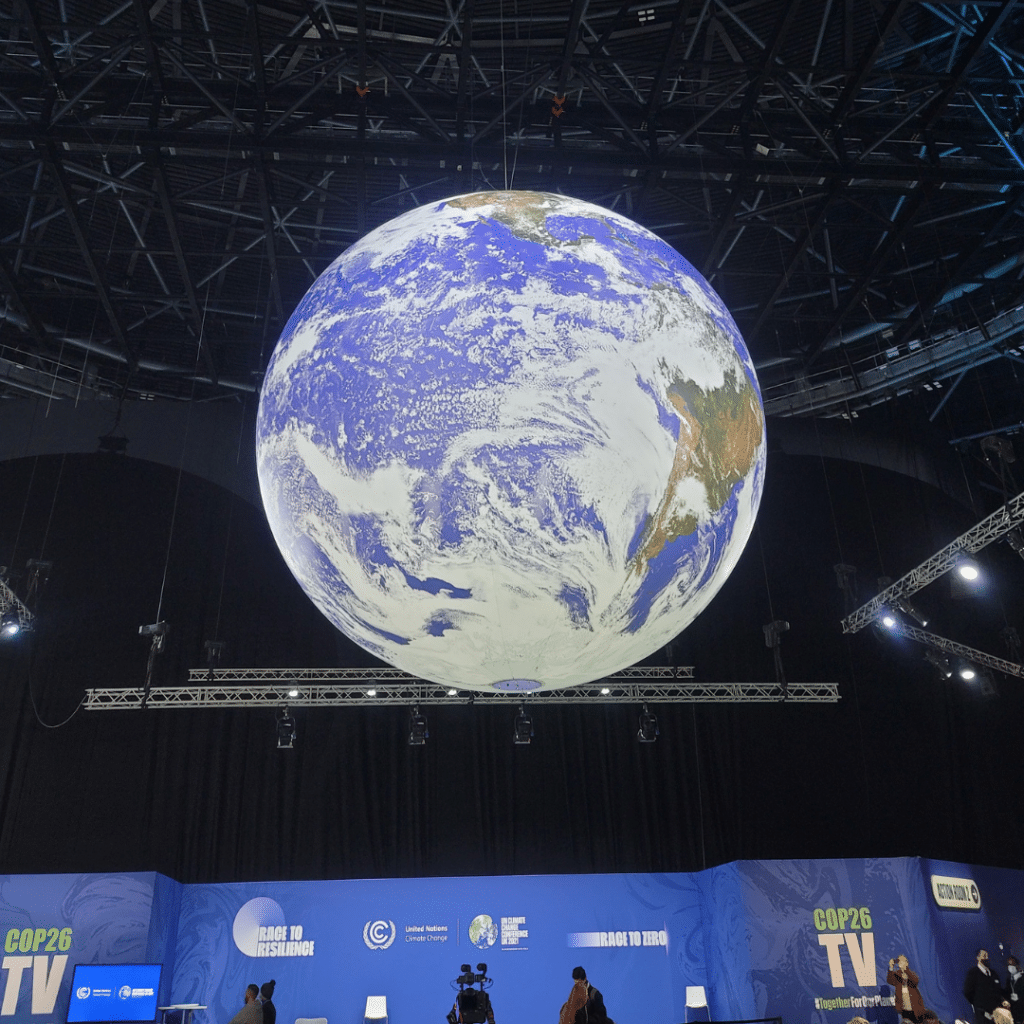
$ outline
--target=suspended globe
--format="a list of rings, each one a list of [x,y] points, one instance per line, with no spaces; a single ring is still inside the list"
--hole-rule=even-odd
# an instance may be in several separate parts
[[[265,511],[281,552],[305,592],[335,626],[372,654],[423,679],[464,688],[510,690],[565,687],[597,679],[638,662],[674,638],[707,606],[734,567],[752,529],[762,490],[765,459],[764,413],[754,369],[736,325],[716,293],[684,258],[651,232],[614,212],[557,194],[505,191],[464,195],[417,208],[379,227],[343,253],[315,282],[288,321],[264,377],[257,424],[257,464]]]

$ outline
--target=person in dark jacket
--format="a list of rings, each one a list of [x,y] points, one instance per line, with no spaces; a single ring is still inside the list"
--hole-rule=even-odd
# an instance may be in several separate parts
[[[974,1024],[989,1024],[992,1020],[992,1010],[1001,1005],[1009,1008],[1009,1002],[1005,1000],[1003,991],[998,975],[990,965],[987,950],[979,949],[976,955],[976,964],[967,971],[963,989],[964,998],[972,1005],[974,1016]]]
[[[262,998],[263,1018],[263,1024],[276,1024],[276,1008],[272,1000],[276,983],[274,979],[261,985],[260,994]]]
[[[586,1018],[587,1024],[615,1024],[608,1016],[601,992],[588,981],[584,967],[580,966],[574,968],[572,974],[574,980],[584,982],[587,988],[588,996],[586,1007]]]

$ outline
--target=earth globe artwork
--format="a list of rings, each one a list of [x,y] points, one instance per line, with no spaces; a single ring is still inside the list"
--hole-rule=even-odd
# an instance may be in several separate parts
[[[475,917],[470,924],[468,930],[469,938],[473,945],[479,949],[484,950],[494,945],[498,935],[498,926],[489,915],[483,914]]]
[[[707,606],[732,571],[752,530],[762,492],[766,451],[763,407],[753,365],[735,323],[719,297],[688,261],[652,232],[616,213],[564,195],[520,191],[493,191],[458,196],[412,209],[372,231],[338,257],[311,286],[284,328],[265,375],[257,419],[256,462],[266,515],[284,559],[308,596],[337,628],[373,655],[424,680],[470,690],[548,690],[589,682],[636,664],[672,640]]]

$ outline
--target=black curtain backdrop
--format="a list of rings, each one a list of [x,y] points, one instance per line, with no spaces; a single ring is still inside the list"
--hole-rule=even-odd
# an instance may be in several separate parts
[[[1002,502],[986,493],[973,513],[924,485],[882,470],[772,452],[759,525],[734,573],[707,611],[651,663],[696,665],[698,679],[730,682],[775,679],[761,625],[779,617],[793,626],[781,641],[789,680],[840,682],[839,705],[658,705],[660,736],[654,745],[636,742],[638,707],[535,706],[533,745],[512,745],[512,708],[427,707],[430,737],[425,748],[407,746],[408,708],[295,709],[299,737],[294,751],[277,751],[272,710],[79,712],[62,728],[43,727],[67,718],[88,686],[142,686],[148,648],[137,627],[162,617],[173,628],[153,681],[184,684],[188,668],[204,665],[204,640],[225,641],[224,666],[370,665],[373,659],[336,632],[306,599],[279,557],[261,511],[211,484],[124,456],[99,454],[23,459],[0,464],[0,562],[20,574],[28,557],[54,560],[33,642],[0,650],[0,862],[5,872],[157,870],[182,881],[480,874],[694,870],[732,859],[924,855],[1021,868],[1024,824],[1017,807],[1024,784],[1021,744],[1024,685],[996,676],[996,695],[987,699],[957,679],[942,681],[922,659],[922,648],[865,632],[848,638],[838,628],[844,610],[833,567],[839,561],[857,565],[862,599],[872,595],[878,574],[901,575]],[[944,580],[919,595],[939,633],[1004,656],[998,633],[1007,623],[1020,628],[1023,563],[1000,543],[983,556],[996,581],[981,599],[954,598]]]

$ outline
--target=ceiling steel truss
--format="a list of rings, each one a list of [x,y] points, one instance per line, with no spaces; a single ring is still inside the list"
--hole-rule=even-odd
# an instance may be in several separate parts
[[[974,554],[1024,523],[1024,491],[947,545],[842,620],[843,633],[857,632],[876,621],[880,612],[899,599],[909,597],[952,569],[964,555]]]
[[[796,703],[834,703],[839,700],[838,683],[696,683],[620,683],[606,682],[529,694],[465,691],[429,683],[382,683],[369,679],[361,684],[305,684],[300,681],[276,686],[234,686],[196,685],[177,687],[152,687],[146,696],[141,689],[97,688],[87,690],[82,707],[88,711],[137,710],[144,708],[166,708],[189,709],[220,707],[318,707],[395,705],[434,705],[515,706],[524,701],[532,708],[557,704],[628,704],[789,702]]]
[[[15,0],[0,21],[0,286],[0,396],[210,398],[254,391],[283,322],[317,274],[364,232],[416,205],[474,189],[509,187],[566,192],[634,216],[706,270],[748,338],[772,415],[844,416],[933,382],[986,371],[995,392],[1010,385],[976,354],[972,334],[1024,304],[1024,151],[1024,17],[1018,2],[963,4],[896,0],[876,4],[666,0],[632,7],[613,0],[581,3],[401,0],[385,6],[347,0],[130,0]],[[997,364],[1020,332],[1016,319],[989,349]]]
[[[1024,666],[970,647],[918,628],[904,622],[898,622],[892,628],[892,632],[930,647],[966,660],[974,664],[981,665],[994,669],[1008,676],[1024,678]]]

